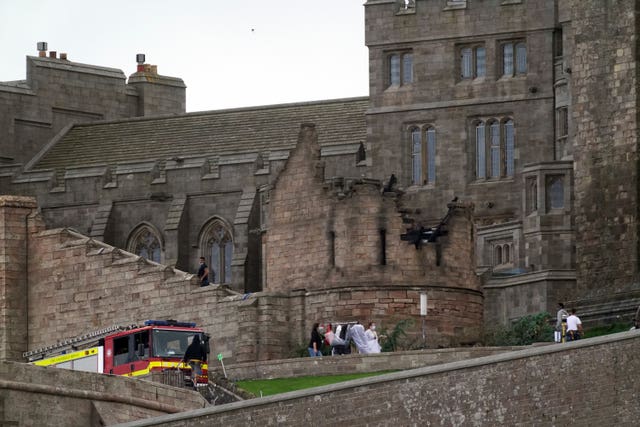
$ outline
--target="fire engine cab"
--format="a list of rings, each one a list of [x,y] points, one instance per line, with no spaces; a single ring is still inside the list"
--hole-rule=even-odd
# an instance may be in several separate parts
[[[138,376],[147,375],[154,371],[173,370],[180,370],[191,378],[191,367],[182,361],[185,353],[194,336],[198,335],[206,353],[209,354],[209,338],[201,328],[197,328],[195,323],[179,322],[171,320],[147,320],[143,326],[116,326],[60,342],[60,343],[22,354],[30,363],[41,366],[52,366],[69,369],[128,376]],[[202,374],[191,380],[197,385],[208,385],[208,371],[206,361],[202,361]]]

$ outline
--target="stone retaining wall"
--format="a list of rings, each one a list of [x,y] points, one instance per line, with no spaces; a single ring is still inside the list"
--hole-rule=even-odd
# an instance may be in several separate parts
[[[640,370],[640,331],[633,331],[563,344],[558,344],[395,373],[192,411],[124,424],[122,427],[163,426],[169,427],[222,425],[226,426],[245,425],[324,425],[336,423],[352,426],[447,425],[475,425],[480,426],[511,425],[636,425],[640,415],[640,385],[635,374]]]
[[[205,407],[208,403],[200,394],[196,392],[132,378],[76,371],[50,367],[42,367],[12,362],[0,362],[0,426],[24,426],[62,425],[70,427],[101,426]]]
[[[475,347],[473,348],[454,348],[383,353],[366,355],[355,354],[317,358],[306,357],[258,362],[225,365],[225,370],[229,379],[234,380],[282,378],[319,375],[320,376],[411,369],[498,354],[521,349],[523,347]],[[216,362],[212,362],[209,366],[209,370],[223,376],[222,367]]]

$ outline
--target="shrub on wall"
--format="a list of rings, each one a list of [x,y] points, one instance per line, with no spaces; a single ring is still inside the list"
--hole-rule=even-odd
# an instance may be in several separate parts
[[[389,352],[407,349],[414,346],[407,342],[407,329],[411,328],[414,323],[413,319],[402,319],[396,323],[394,327],[389,331],[382,329],[379,334],[380,338],[381,352]]]
[[[485,334],[485,345],[492,346],[509,346],[528,345],[537,342],[544,342],[553,341],[553,328],[549,322],[552,318],[550,314],[546,312],[541,312],[536,314],[524,316],[507,327],[499,327],[489,330]]]

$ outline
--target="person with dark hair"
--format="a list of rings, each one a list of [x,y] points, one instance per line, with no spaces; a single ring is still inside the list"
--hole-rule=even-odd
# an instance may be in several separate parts
[[[209,269],[205,261],[205,257],[200,257],[199,260],[200,265],[198,271],[197,276],[200,280],[200,285],[201,287],[209,285]]]
[[[191,377],[195,387],[197,383],[197,377],[202,375],[202,370],[201,366],[206,360],[207,356],[206,351],[201,342],[199,334],[195,334],[190,344],[187,348],[183,357],[183,362],[189,364],[191,368]]]
[[[563,330],[563,322],[566,330],[566,320],[569,314],[565,308],[563,303],[559,302],[558,304],[557,319],[555,327],[554,338],[556,343],[561,343],[565,334]]]
[[[322,356],[321,350],[322,344],[322,338],[318,330],[319,326],[319,323],[314,323],[311,333],[311,337],[308,348],[309,353],[310,357]]]
[[[580,319],[576,314],[576,309],[572,307],[571,311],[571,315],[567,318],[567,322],[566,341],[573,341],[581,339],[583,332],[582,324]]]
[[[365,332],[365,335],[370,353],[380,353],[381,349],[378,339],[378,335],[376,331],[376,327],[375,322],[371,322],[368,324],[368,328]]]
[[[636,312],[634,319],[634,324],[633,328],[638,329],[640,329],[640,306],[639,306]]]

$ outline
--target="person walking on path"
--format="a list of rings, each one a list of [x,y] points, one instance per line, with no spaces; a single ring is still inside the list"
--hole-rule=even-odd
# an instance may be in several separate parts
[[[317,357],[322,356],[321,350],[322,344],[322,338],[318,330],[319,325],[318,323],[314,323],[311,333],[311,336],[308,348],[309,353],[310,357]]]
[[[580,319],[576,314],[576,310],[577,309],[573,308],[569,317],[567,317],[567,328],[566,341],[573,341],[581,339],[583,332],[582,323]]]
[[[557,320],[555,327],[554,337],[556,343],[561,343],[565,335],[566,327],[566,320],[569,314],[565,308],[563,303],[558,303]],[[565,330],[563,330],[563,322],[564,324]]]

